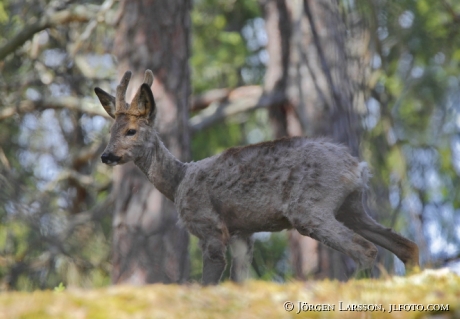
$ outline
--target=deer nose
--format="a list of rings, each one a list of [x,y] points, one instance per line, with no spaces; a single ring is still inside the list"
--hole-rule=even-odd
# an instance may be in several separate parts
[[[108,161],[109,155],[107,153],[103,153],[101,156],[101,159],[103,163],[107,163]]]
[[[101,159],[104,164],[116,164],[121,158],[121,157],[113,155],[112,153],[104,153],[101,155]]]

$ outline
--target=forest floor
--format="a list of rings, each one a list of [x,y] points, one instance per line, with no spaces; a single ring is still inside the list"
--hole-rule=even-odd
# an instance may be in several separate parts
[[[225,282],[217,286],[203,287],[196,284],[186,285],[165,285],[157,284],[139,287],[129,286],[112,286],[95,290],[67,289],[59,291],[9,292],[0,294],[0,318],[92,318],[198,318],[235,318],[239,319],[254,318],[383,318],[460,318],[460,276],[445,269],[441,270],[428,270],[406,277],[390,277],[386,279],[372,279],[352,280],[347,282],[325,281],[292,282],[281,284],[259,281],[248,281],[241,285]]]

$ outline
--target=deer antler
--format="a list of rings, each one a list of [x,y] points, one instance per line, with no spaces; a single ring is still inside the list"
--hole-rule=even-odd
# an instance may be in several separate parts
[[[121,109],[122,107],[126,109],[126,102],[125,100],[127,88],[131,77],[132,73],[131,71],[126,71],[121,80],[119,85],[117,86],[116,93],[116,109],[117,111]]]
[[[153,84],[154,78],[153,72],[151,70],[147,69],[145,72],[144,79],[144,83],[148,84],[150,86]]]
[[[151,70],[147,69],[145,72],[144,77],[144,83],[141,85],[144,86],[144,84],[148,85],[149,87],[153,84],[154,78],[153,72]],[[137,106],[138,110],[142,115],[145,111],[145,105],[142,103],[138,103]],[[139,97],[141,93],[141,90],[139,89],[135,96],[133,100],[137,100]]]

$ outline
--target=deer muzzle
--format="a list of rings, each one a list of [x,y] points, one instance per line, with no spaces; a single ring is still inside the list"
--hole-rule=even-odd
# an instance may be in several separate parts
[[[104,152],[101,156],[101,159],[103,163],[111,166],[117,165],[118,163],[121,159],[121,157],[120,157],[108,152]]]

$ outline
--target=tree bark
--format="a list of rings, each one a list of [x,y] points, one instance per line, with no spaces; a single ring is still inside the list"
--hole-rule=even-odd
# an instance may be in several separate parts
[[[278,95],[282,97],[279,102],[269,105],[268,110],[269,116],[274,132],[274,137],[279,138],[288,135],[287,113],[292,110],[288,104],[289,102],[286,96],[286,90],[288,78],[288,70],[290,54],[291,26],[290,17],[284,0],[269,0],[264,3],[263,8],[268,41],[266,46],[269,56],[269,60],[264,81],[264,89],[266,95]]]
[[[120,19],[118,23],[114,47],[119,64],[118,68],[119,78],[128,69],[134,71],[127,94],[128,101],[132,98],[135,92],[142,82],[145,69],[150,69],[154,72],[155,78],[152,89],[159,110],[156,126],[165,144],[172,153],[181,160],[185,161],[189,159],[189,140],[188,117],[190,90],[190,73],[188,63],[190,52],[190,18],[191,0],[152,1],[146,0],[125,1],[120,2]],[[114,191],[115,201],[115,210],[113,224],[113,268],[112,279],[113,283],[143,284],[159,282],[166,283],[174,283],[187,281],[189,275],[188,232],[178,224],[178,215],[172,202],[159,193],[134,164],[127,164],[115,169]]]

